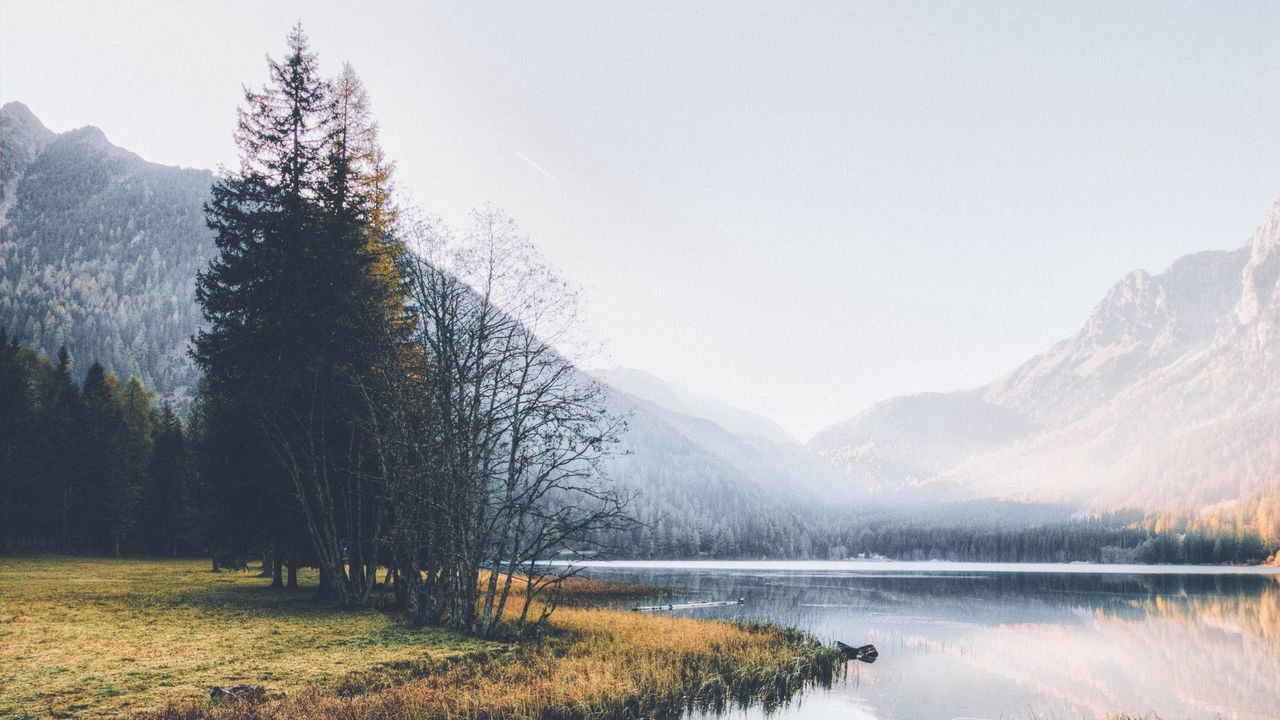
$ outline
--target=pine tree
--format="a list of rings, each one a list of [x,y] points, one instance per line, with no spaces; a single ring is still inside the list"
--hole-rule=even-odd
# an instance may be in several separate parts
[[[84,500],[96,509],[85,526],[89,530],[95,545],[110,547],[115,536],[113,522],[121,504],[113,495],[119,491],[120,480],[125,464],[120,442],[123,431],[120,385],[115,373],[106,373],[101,365],[95,362],[88,371],[82,387],[82,392],[86,429],[84,440],[84,451],[88,459],[86,466]]]
[[[301,527],[330,591],[342,604],[361,603],[372,587],[382,512],[376,474],[370,467],[370,414],[379,406],[377,386],[393,376],[397,332],[404,322],[391,225],[389,169],[378,149],[364,91],[349,68],[335,87],[321,79],[300,28],[289,36],[290,52],[282,62],[269,61],[271,84],[261,92],[247,92],[236,137],[241,153],[241,169],[216,183],[206,209],[220,255],[197,280],[197,296],[209,325],[195,338],[195,358],[205,372],[204,426],[202,484],[221,489],[211,495],[215,503],[240,503],[237,475],[252,477],[256,493],[271,510],[262,529],[276,562],[290,554],[296,567]],[[249,450],[267,450],[249,460]]]
[[[9,342],[4,329],[0,327],[0,527],[0,548],[12,548],[19,538],[32,535],[29,514],[34,502],[27,463],[31,442],[30,431],[34,412],[30,391],[30,370],[17,341]]]
[[[205,433],[201,453],[206,512],[226,519],[240,507],[248,508],[244,522],[223,523],[212,539],[239,562],[261,542],[274,548],[277,561],[295,541],[299,523],[294,490],[267,445],[265,433],[277,409],[289,407],[284,391],[300,349],[292,340],[296,329],[313,309],[298,303],[297,290],[309,280],[296,259],[304,255],[317,222],[313,205],[318,174],[323,166],[322,112],[326,109],[327,86],[318,74],[315,56],[309,52],[299,27],[289,37],[290,53],[282,63],[269,59],[270,84],[260,92],[247,91],[235,136],[241,152],[241,169],[215,182],[205,212],[220,255],[197,277],[197,297],[208,325],[195,338],[194,357],[205,374],[203,411]]]
[[[115,440],[114,454],[119,458],[119,470],[112,476],[104,506],[106,512],[112,554],[120,556],[122,545],[135,526],[137,519],[137,505],[147,481],[147,471],[151,462],[153,421],[151,405],[152,395],[137,377],[131,377],[120,394],[120,422]]]
[[[161,409],[155,424],[153,450],[147,474],[147,486],[140,514],[140,527],[144,535],[142,539],[149,550],[176,557],[182,551],[190,548],[192,544],[190,525],[189,465],[186,439],[181,422],[167,402]]]
[[[59,349],[57,365],[45,363],[41,369],[38,396],[39,411],[36,452],[40,461],[33,474],[39,487],[47,488],[44,494],[53,510],[50,525],[55,529],[59,547],[65,551],[76,549],[89,539],[88,532],[93,526],[95,489],[88,481],[88,457],[83,443],[88,431],[85,407],[79,392],[72,379],[72,357],[64,347]]]

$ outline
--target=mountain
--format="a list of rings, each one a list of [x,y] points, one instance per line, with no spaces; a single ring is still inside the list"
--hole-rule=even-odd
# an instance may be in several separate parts
[[[95,360],[121,376],[138,375],[148,387],[181,404],[189,398],[198,375],[185,350],[201,317],[194,301],[194,277],[214,253],[213,237],[205,225],[202,208],[214,176],[210,172],[156,165],[110,143],[100,129],[87,127],[58,134],[47,129],[25,105],[10,102],[0,109],[2,225],[0,229],[0,325],[10,337],[37,346],[52,357],[65,344],[83,372]]]
[[[634,396],[643,398],[669,411],[685,415],[704,418],[735,434],[746,437],[758,437],[777,444],[796,444],[796,439],[770,419],[762,415],[733,406],[716,399],[694,393],[681,386],[663,380],[645,371],[631,368],[613,368],[593,371],[592,375],[611,386]]]
[[[1135,270],[1116,284],[1093,310],[1081,330],[986,386],[966,391],[891,399],[817,434],[809,446],[846,474],[875,489],[921,484],[955,488],[972,497],[1067,503],[1086,509],[1136,508],[1158,510],[1229,508],[1246,500],[1280,495],[1280,227],[1279,202],[1246,246],[1236,250],[1201,252],[1181,258],[1158,276]]]
[[[199,375],[185,350],[201,319],[194,300],[194,279],[216,250],[202,212],[213,178],[211,172],[156,165],[110,143],[98,128],[89,127],[58,134],[47,129],[26,106],[12,102],[0,109],[2,225],[0,229],[0,329],[52,356],[65,343],[82,373],[94,359],[122,376],[138,375],[146,385],[182,406],[193,394]],[[629,419],[621,454],[607,469],[619,488],[636,497],[632,511],[642,522],[621,550],[632,555],[808,555],[806,530],[796,514],[817,501],[824,489],[841,486],[833,472],[768,419],[674,387],[640,371],[605,372],[620,389],[610,390],[612,408]]]
[[[0,109],[0,222],[15,196],[16,184],[31,164],[56,137],[24,104],[13,102]]]
[[[829,466],[767,418],[713,399],[698,396],[641,370],[616,369],[591,373],[609,388],[619,411],[625,414],[643,413],[652,416],[740,476],[739,485],[752,487],[788,504],[821,504],[853,500],[851,490]]]
[[[862,491],[876,494],[900,492],[908,486],[920,486],[955,464],[956,460],[999,447],[1032,432],[1033,423],[1018,413],[984,399],[979,391],[954,393],[926,393],[884,401],[850,419],[822,430],[810,441],[809,447],[823,457],[836,469],[854,480],[854,486]]]
[[[635,538],[635,554],[654,556],[691,556],[703,552],[718,556],[809,556],[810,531],[805,522],[818,507],[847,504],[854,500],[851,488],[832,469],[766,418],[712,399],[701,397],[639,369],[614,369],[590,373],[607,386],[613,411],[629,421],[621,442],[622,455],[610,461],[607,473],[624,487],[638,494],[632,512],[647,527]]]

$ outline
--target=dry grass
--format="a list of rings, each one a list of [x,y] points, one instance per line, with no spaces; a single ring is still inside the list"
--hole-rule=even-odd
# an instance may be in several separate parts
[[[562,581],[563,604],[580,606],[604,603],[608,601],[666,596],[671,595],[671,590],[644,584],[600,581],[574,575]],[[521,583],[516,583],[515,587],[519,588]]]
[[[560,608],[542,642],[517,644],[480,643],[439,629],[415,629],[392,616],[371,610],[341,614],[311,599],[310,592],[288,593],[265,588],[266,581],[249,573],[211,574],[204,563],[181,561],[87,560],[47,557],[0,561],[0,717],[99,716],[135,713],[168,718],[386,718],[609,717],[664,716],[690,704],[716,706],[736,701],[783,702],[807,682],[828,682],[842,665],[835,653],[801,634],[770,626],[746,626],[577,606]],[[262,704],[211,705],[207,699],[208,685],[253,682],[288,696]],[[568,588],[597,599],[652,594],[650,588],[612,588],[585,579]]]

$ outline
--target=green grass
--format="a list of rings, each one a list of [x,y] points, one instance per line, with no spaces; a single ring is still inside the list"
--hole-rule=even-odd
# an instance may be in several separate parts
[[[801,633],[770,625],[743,625],[589,607],[605,598],[635,595],[641,588],[578,580],[568,585],[567,605],[556,611],[543,642],[526,644],[483,643],[437,628],[413,628],[393,614],[371,610],[340,612],[314,599],[310,588],[292,592],[269,589],[267,580],[251,572],[210,573],[207,562],[33,557],[0,560],[0,718],[140,715],[151,718],[244,720],[345,718],[624,718],[668,715],[690,705],[718,707],[735,702],[783,703],[809,683],[829,684],[844,665],[838,653]],[[262,705],[209,703],[210,685],[260,684],[277,697]]]
[[[371,610],[339,613],[313,598],[314,575],[303,574],[304,588],[291,592],[272,590],[256,572],[211,572],[208,561],[84,559],[53,557],[0,558],[0,717],[99,716],[158,706],[167,702],[207,697],[210,686],[252,682],[286,694],[396,662],[438,659],[495,647],[435,628],[416,629],[391,615]]]

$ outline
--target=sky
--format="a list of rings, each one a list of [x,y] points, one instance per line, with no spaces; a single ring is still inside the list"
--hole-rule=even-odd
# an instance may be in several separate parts
[[[474,207],[505,209],[583,295],[590,329],[606,348],[594,365],[635,367],[775,419],[799,439],[893,395],[974,387],[994,379],[1077,329],[1112,284],[1134,268],[1159,272],[1184,253],[1242,246],[1280,194],[1280,8],[1270,3],[785,2],[334,3],[330,2],[0,2],[0,101],[21,100],[56,132],[96,124],[115,143],[155,162],[205,168],[236,165],[232,128],[243,88],[266,81],[265,56],[281,56],[291,25],[301,20],[327,74],[349,61],[365,81],[404,200],[461,227]]]

